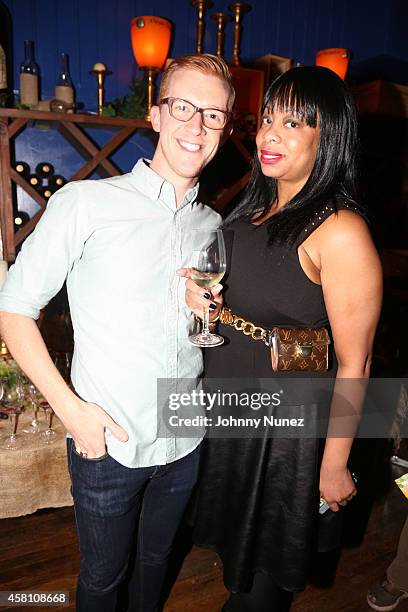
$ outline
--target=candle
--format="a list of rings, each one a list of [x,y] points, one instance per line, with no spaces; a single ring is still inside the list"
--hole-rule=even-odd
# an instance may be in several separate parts
[[[96,72],[103,72],[107,70],[106,65],[100,62],[98,62],[94,64],[93,69]]]

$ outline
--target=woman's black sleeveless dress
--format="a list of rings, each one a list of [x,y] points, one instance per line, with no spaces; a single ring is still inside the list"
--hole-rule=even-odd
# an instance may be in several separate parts
[[[319,465],[322,441],[316,438],[290,439],[265,437],[267,439],[209,439],[204,442],[202,470],[195,502],[194,541],[198,546],[216,549],[223,562],[225,586],[232,592],[243,592],[249,588],[254,572],[260,571],[269,574],[277,585],[289,591],[297,591],[305,588],[310,555],[317,540],[319,525]],[[267,230],[265,226],[256,227],[246,221],[237,221],[228,226],[233,236],[229,251],[229,270],[225,285],[225,303],[232,311],[265,328],[274,326],[311,327],[328,326],[328,320],[321,286],[312,282],[304,273],[298,261],[297,246],[334,211],[329,205],[313,220],[293,247],[279,246],[267,247]],[[219,332],[227,339],[223,346],[206,350],[205,378],[267,378],[278,375],[272,371],[269,352],[262,342],[256,342],[232,328],[222,325]],[[336,366],[332,359],[331,369],[325,375],[335,378]],[[286,375],[296,377],[303,375],[294,372]]]

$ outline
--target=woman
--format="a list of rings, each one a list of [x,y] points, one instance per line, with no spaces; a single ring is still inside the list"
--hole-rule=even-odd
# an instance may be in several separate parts
[[[381,306],[382,278],[380,263],[364,218],[364,214],[355,197],[355,167],[357,144],[356,112],[349,89],[332,71],[317,67],[299,67],[284,73],[270,87],[265,97],[262,124],[256,138],[257,147],[251,179],[243,199],[227,221],[234,234],[224,301],[232,311],[261,327],[330,327],[334,350],[331,366],[326,375],[336,379],[336,389],[340,379],[366,379],[369,375],[373,340]],[[357,493],[348,466],[352,437],[327,437],[322,450],[318,439],[288,439],[268,437],[264,439],[213,439],[208,441],[203,462],[201,484],[198,492],[195,540],[198,545],[215,548],[223,561],[225,583],[232,595],[222,610],[231,611],[281,612],[290,608],[293,592],[304,589],[312,547],[317,537],[319,492],[334,513]],[[215,378],[246,377],[260,378],[280,375],[272,372],[269,352],[262,342],[256,342],[231,327],[222,326],[220,330],[226,341],[225,345],[206,353],[206,376]],[[205,291],[188,279],[186,299],[191,309],[199,315],[206,298]],[[362,393],[359,397],[351,399],[357,411],[362,407]],[[332,417],[337,408],[333,400],[330,408]],[[287,376],[297,378],[300,374],[293,372]]]

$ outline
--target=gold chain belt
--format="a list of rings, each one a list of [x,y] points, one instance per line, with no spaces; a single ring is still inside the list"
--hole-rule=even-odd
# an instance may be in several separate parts
[[[268,347],[268,337],[270,330],[267,330],[259,326],[256,326],[253,322],[249,321],[238,315],[236,315],[228,308],[224,306],[221,310],[219,315],[219,319],[221,323],[228,325],[243,333],[244,335],[249,336],[256,341],[260,340],[265,342]]]

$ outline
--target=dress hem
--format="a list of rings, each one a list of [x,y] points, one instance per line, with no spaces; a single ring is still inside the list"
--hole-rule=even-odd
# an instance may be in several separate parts
[[[266,569],[261,566],[257,566],[252,568],[250,572],[253,575],[258,572],[268,576],[270,578],[275,582],[276,586],[286,591],[291,593],[295,593],[304,591],[307,585],[306,586],[306,582],[302,587],[290,588],[288,586],[284,586],[278,582],[272,572]],[[220,559],[223,565],[223,583],[225,587],[229,593],[234,594],[244,593],[247,591],[234,589],[228,585],[225,579],[224,564],[223,556],[220,551],[216,546],[209,544],[198,543],[193,540],[196,547],[214,551]]]

